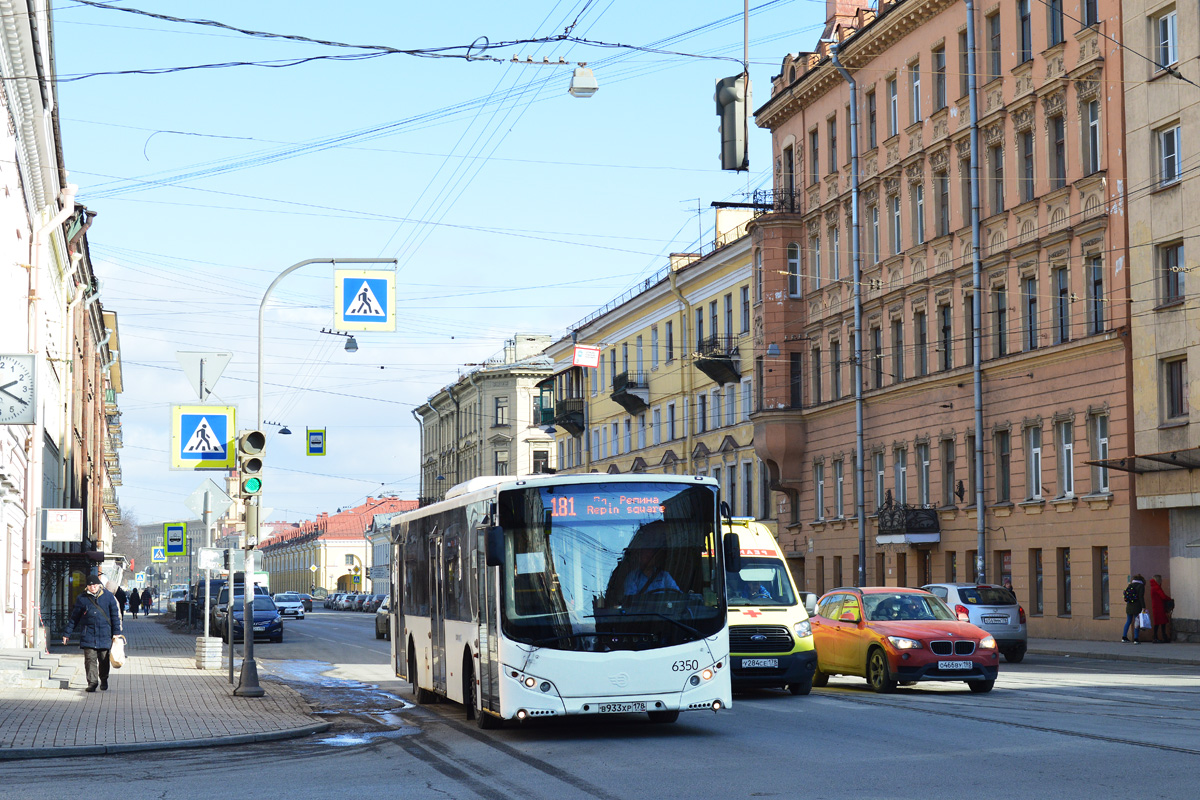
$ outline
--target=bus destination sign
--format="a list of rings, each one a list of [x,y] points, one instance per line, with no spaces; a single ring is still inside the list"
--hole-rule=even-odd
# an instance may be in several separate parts
[[[545,498],[549,503],[550,517],[555,518],[572,518],[581,519],[616,518],[625,519],[650,517],[661,518],[665,510],[662,500],[658,495],[588,494],[582,493],[577,496],[552,495]]]

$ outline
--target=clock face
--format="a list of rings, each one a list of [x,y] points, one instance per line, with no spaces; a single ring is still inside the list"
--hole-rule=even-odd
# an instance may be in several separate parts
[[[35,420],[36,404],[34,378],[35,355],[27,354],[0,355],[0,424],[33,424]]]

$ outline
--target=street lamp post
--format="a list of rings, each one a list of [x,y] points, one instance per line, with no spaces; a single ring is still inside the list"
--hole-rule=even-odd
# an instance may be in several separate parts
[[[254,697],[264,696],[265,692],[259,683],[254,653],[253,616],[254,595],[253,591],[254,551],[259,533],[259,495],[247,499],[245,543],[243,627],[245,636],[243,665],[239,683],[234,692],[235,696]],[[318,258],[302,260],[281,272],[267,288],[260,303],[257,328],[257,386],[256,429],[261,430],[263,423],[264,320],[265,308],[271,293],[284,277],[305,266],[316,263],[331,264],[395,264],[397,259],[383,259],[379,258],[353,259]]]

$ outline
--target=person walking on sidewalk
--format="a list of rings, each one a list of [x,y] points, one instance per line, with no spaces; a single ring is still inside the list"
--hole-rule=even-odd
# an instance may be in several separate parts
[[[70,614],[68,625],[63,636],[63,645],[67,644],[73,630],[78,629],[80,633],[80,646],[84,651],[87,692],[95,692],[98,686],[101,690],[109,690],[110,652],[113,636],[123,632],[122,621],[115,596],[104,589],[99,575],[94,574],[88,577],[85,590],[78,598]]]
[[[129,596],[129,604],[133,619],[137,619],[141,603],[141,599],[137,588],[134,588]]]
[[[1173,609],[1174,602],[1162,588],[1162,576],[1156,573],[1150,582],[1150,605],[1153,628],[1152,634],[1154,643],[1167,643],[1171,641],[1167,632],[1168,618],[1167,606],[1169,602]]]
[[[1129,633],[1131,626],[1133,627],[1133,643],[1138,644],[1138,636],[1140,629],[1137,623],[1138,616],[1145,608],[1145,578],[1140,574],[1135,574],[1122,594],[1126,604],[1127,619],[1122,636],[1121,642],[1130,642]]]
[[[120,612],[123,620],[123,617],[127,600],[127,595],[123,587],[123,586],[118,585],[114,593],[114,596],[117,601]]]
[[[141,597],[142,600],[143,612],[147,617],[149,616],[153,600],[150,589],[147,588],[143,590]]]

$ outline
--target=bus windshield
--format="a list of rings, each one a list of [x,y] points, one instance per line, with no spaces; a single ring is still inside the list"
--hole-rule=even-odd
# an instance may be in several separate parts
[[[718,633],[724,624],[724,586],[715,527],[715,494],[712,486],[648,483],[574,484],[514,490],[500,494],[499,521],[505,533],[505,565],[503,571],[503,632],[512,640],[549,648],[591,651],[651,649],[700,639]]]

